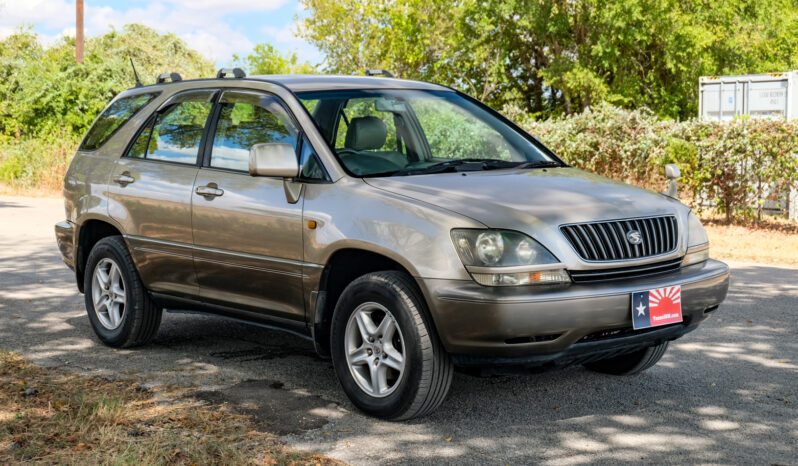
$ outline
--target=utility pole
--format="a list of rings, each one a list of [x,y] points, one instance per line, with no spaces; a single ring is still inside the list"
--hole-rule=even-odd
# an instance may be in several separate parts
[[[84,36],[83,32],[84,27],[83,23],[84,9],[84,4],[83,0],[76,0],[76,63],[82,64],[84,60]]]

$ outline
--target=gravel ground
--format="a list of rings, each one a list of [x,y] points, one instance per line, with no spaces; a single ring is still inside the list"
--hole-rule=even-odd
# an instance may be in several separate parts
[[[330,362],[315,357],[311,344],[294,336],[206,316],[168,313],[152,345],[137,350],[115,350],[99,345],[86,318],[82,295],[77,292],[72,274],[61,261],[54,241],[53,224],[64,217],[61,200],[0,197],[0,347],[21,353],[39,365],[110,377],[140,376],[149,385],[176,383],[203,391],[198,396],[211,402],[226,402],[261,419],[264,429],[276,432],[296,447],[316,451],[356,464],[438,463],[507,464],[661,463],[670,464],[798,464],[798,269],[732,263],[732,286],[726,304],[698,330],[675,342],[658,365],[637,377],[622,378],[593,374],[578,367],[531,376],[479,378],[457,373],[447,402],[430,417],[404,423],[381,422],[360,415],[340,391]]]

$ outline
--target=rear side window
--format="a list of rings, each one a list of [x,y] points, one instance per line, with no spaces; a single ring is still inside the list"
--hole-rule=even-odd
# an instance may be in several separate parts
[[[213,91],[197,91],[183,94],[174,99],[171,104],[158,112],[142,129],[128,153],[128,157],[141,158],[187,164],[196,164],[198,151],[206,123],[212,107]]]
[[[159,93],[145,93],[121,98],[112,103],[100,116],[87,133],[79,150],[94,150],[100,147],[113,135],[115,131],[136,114],[139,110],[156,97]]]

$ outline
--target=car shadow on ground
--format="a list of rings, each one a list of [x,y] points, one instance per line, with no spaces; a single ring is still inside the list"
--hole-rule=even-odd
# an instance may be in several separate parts
[[[432,462],[581,464],[598,462],[627,463],[655,462],[792,463],[796,460],[794,444],[798,437],[797,389],[798,333],[798,270],[748,266],[735,269],[728,301],[697,331],[674,343],[659,365],[636,377],[613,377],[591,373],[579,367],[527,376],[479,378],[456,373],[447,402],[429,417],[399,424],[366,418],[355,410],[340,390],[330,362],[316,356],[309,342],[292,335],[212,317],[166,313],[161,329],[149,347],[121,351],[102,346],[92,333],[73,275],[60,260],[52,238],[39,238],[23,243],[3,235],[0,241],[0,347],[19,352],[39,364],[108,377],[139,377],[148,384],[176,383],[199,390],[198,397],[214,403],[225,403],[257,417],[265,429],[281,434],[299,447],[323,452],[354,463]]]

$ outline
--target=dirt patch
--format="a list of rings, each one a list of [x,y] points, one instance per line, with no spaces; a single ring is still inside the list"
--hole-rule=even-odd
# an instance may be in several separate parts
[[[254,411],[262,416],[256,420],[249,416],[212,408],[198,401],[186,397],[186,391],[179,387],[162,387],[152,390],[144,389],[136,379],[116,380],[82,376],[74,373],[36,367],[16,354],[0,351],[0,464],[193,464],[333,464],[338,462],[322,456],[296,451],[284,443],[264,427],[271,425],[298,428],[323,424],[323,420],[300,415],[300,405],[313,406],[316,397],[300,398],[283,390],[271,388],[273,402],[265,403],[269,407]],[[282,410],[301,419],[291,421],[282,415],[273,422],[266,417]],[[247,389],[232,390],[235,399],[245,404]]]
[[[327,424],[331,419],[324,414],[333,413],[337,410],[337,405],[320,397],[284,389],[282,382],[263,380],[247,380],[220,391],[206,391],[194,393],[192,397],[217,405],[221,405],[234,413],[249,416],[256,424],[257,430],[280,435],[295,434],[317,429]]]

